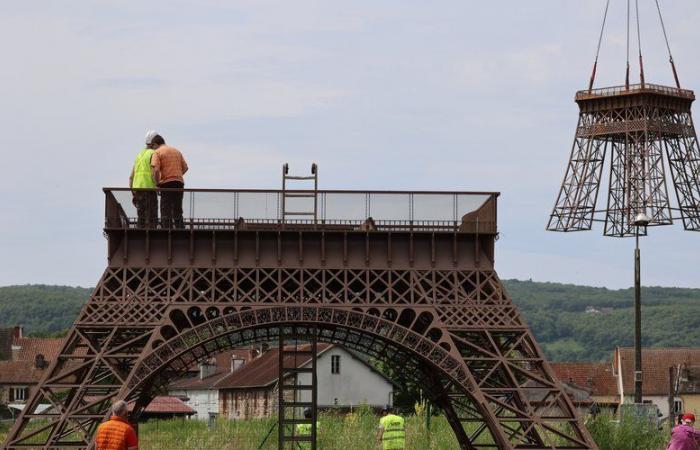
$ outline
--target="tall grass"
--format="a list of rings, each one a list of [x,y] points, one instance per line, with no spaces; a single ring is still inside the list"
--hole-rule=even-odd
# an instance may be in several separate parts
[[[12,424],[9,422],[4,421],[0,421],[0,443],[2,443],[10,429]]]
[[[648,420],[640,419],[630,414],[624,415],[619,419],[609,414],[602,414],[587,421],[587,427],[600,450],[665,450],[669,437],[668,432],[664,429],[660,429]]]
[[[204,421],[187,420],[150,421],[139,426],[140,450],[162,450],[181,449],[204,450],[255,450],[275,423],[277,419],[254,419],[242,421],[217,420],[210,429]],[[374,450],[376,443],[375,438],[379,418],[365,409],[342,416],[322,414],[320,418],[320,428],[318,442],[319,449],[367,450]],[[458,450],[459,447],[447,422],[443,417],[434,417],[430,425],[431,433],[426,432],[424,417],[414,415],[406,418],[406,434],[407,450]],[[262,449],[271,450],[278,448],[277,430],[275,427]]]
[[[276,421],[276,418],[234,421],[217,420],[210,429],[206,422],[193,420],[172,420],[150,421],[139,426],[140,450],[255,450]],[[627,416],[619,420],[610,415],[602,414],[587,422],[588,429],[601,450],[664,450],[669,434],[646,421]],[[319,450],[374,450],[376,429],[379,419],[367,410],[360,410],[345,416],[322,414],[320,418]],[[441,416],[431,418],[430,433],[426,432],[424,416],[406,416],[407,450],[455,450],[459,448],[447,421]],[[264,446],[263,450],[275,450],[277,445],[276,427]],[[0,443],[4,439],[12,424],[0,422]]]

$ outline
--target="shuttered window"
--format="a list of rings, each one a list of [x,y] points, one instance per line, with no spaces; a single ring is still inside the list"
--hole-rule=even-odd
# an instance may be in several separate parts
[[[29,388],[23,387],[17,387],[13,388],[10,388],[9,397],[9,402],[22,401],[26,401],[28,397],[29,392]]]
[[[331,373],[334,374],[340,374],[340,355],[332,355],[331,358]]]

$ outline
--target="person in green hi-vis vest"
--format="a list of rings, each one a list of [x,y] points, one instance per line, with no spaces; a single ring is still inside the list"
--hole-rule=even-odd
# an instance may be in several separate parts
[[[151,161],[154,151],[151,147],[153,138],[158,134],[154,131],[149,131],[146,136],[146,148],[139,153],[136,158],[131,173],[129,185],[133,192],[133,196],[132,201],[137,211],[137,223],[139,228],[155,228],[157,223],[158,200],[156,191],[151,189],[155,189],[156,186],[151,165]]]
[[[391,407],[388,405],[382,409],[382,415],[378,429],[377,436],[377,447],[383,450],[401,450],[405,449],[405,423],[403,418],[394,414]]]
[[[312,424],[308,423],[304,423],[302,424],[297,424],[295,428],[295,434],[298,436],[310,436],[312,431]],[[307,442],[297,442],[295,448],[302,450],[309,450],[312,448],[311,443]],[[313,415],[312,411],[309,407],[304,410],[304,415],[305,419],[311,419]],[[316,436],[318,439],[318,434],[320,429],[320,425],[318,421],[316,421]]]

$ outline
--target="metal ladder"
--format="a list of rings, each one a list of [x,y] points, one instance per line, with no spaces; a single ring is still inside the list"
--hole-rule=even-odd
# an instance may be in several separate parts
[[[311,164],[311,176],[297,176],[289,175],[289,164],[284,163],[282,173],[282,193],[281,210],[283,223],[290,219],[305,219],[310,220],[315,224],[317,223],[318,211],[318,171],[316,163]],[[310,210],[288,210],[289,203],[288,199],[303,198],[312,199],[313,205],[308,206]],[[313,181],[313,190],[310,189],[301,191],[296,189],[289,193],[288,186],[288,181]]]
[[[317,449],[316,439],[317,433],[317,345],[315,332],[304,338],[308,343],[299,346],[299,336],[294,334],[294,328],[281,327],[279,332],[278,373],[278,450],[295,450],[301,447],[297,443],[309,443],[304,447],[313,450]],[[301,436],[297,434],[296,429],[297,424],[311,424],[311,431],[309,435]],[[308,407],[311,411],[311,418],[305,418],[303,412]],[[309,374],[305,383],[300,376],[304,374]]]

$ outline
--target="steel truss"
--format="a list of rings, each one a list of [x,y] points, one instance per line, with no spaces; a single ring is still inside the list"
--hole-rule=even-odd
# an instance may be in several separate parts
[[[238,231],[144,230],[106,228],[110,251],[110,263],[70,332],[64,346],[8,436],[4,448],[90,448],[96,426],[105,418],[112,400],[124,399],[135,403],[132,419],[136,421],[148,402],[193,365],[227,349],[264,341],[278,341],[297,336],[317,342],[337,344],[364,353],[417,382],[446,416],[462,449],[597,449],[493,268],[494,233],[485,235],[472,232],[386,232],[374,230],[282,232],[247,229]],[[48,403],[54,407],[39,415],[37,405]],[[495,223],[495,202],[487,210]]]
[[[686,230],[700,231],[700,152],[690,110],[694,95],[691,91],[669,88],[659,89],[651,86],[631,86],[629,90],[615,90],[581,91],[576,98],[581,110],[574,145],[564,179],[547,227],[550,231],[575,231],[590,230],[595,220],[605,221],[604,235],[620,237],[635,236],[636,231],[633,223],[638,214],[643,213],[651,219],[649,226],[670,225],[675,218],[681,218]],[[602,211],[596,211],[596,205],[606,153],[611,154],[607,206]],[[673,209],[669,200],[664,153],[668,162],[678,207]],[[595,219],[598,212],[602,213],[603,218]],[[671,213],[678,210],[676,217]],[[646,233],[646,227],[639,232]]]

